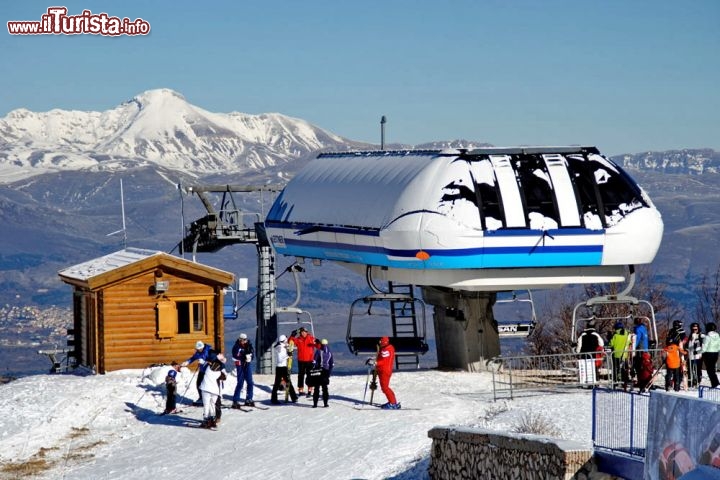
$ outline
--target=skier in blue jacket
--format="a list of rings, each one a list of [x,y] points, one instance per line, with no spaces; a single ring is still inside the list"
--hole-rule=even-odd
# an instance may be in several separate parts
[[[634,375],[637,376],[639,383],[641,377],[647,376],[646,367],[643,362],[643,356],[646,354],[649,347],[649,342],[647,329],[641,317],[636,317],[634,320],[634,326],[633,331],[635,339],[633,347],[633,367]],[[652,366],[649,373],[652,375]]]
[[[236,341],[232,349],[232,355],[236,368],[237,378],[237,382],[233,397],[232,409],[240,409],[240,396],[245,382],[247,382],[247,387],[244,405],[254,407],[253,394],[254,386],[252,368],[252,360],[254,352],[252,345],[245,333],[241,333],[239,337]]]

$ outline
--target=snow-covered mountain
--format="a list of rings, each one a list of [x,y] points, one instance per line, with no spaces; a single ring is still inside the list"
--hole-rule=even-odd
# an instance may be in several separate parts
[[[367,144],[350,141],[301,120],[275,113],[256,115],[240,113],[213,113],[188,103],[182,95],[170,89],[158,89],[144,92],[110,110],[102,112],[70,111],[55,109],[48,112],[34,112],[24,109],[14,110],[0,120],[0,182],[5,183],[47,172],[80,170],[117,171],[125,168],[157,165],[167,169],[183,171],[196,176],[219,172],[232,173],[277,167],[308,156],[319,150],[344,150],[352,148],[368,148]]]
[[[618,163],[631,170],[657,171],[665,173],[671,173],[697,175],[708,173],[720,173],[720,153],[712,149],[684,149],[659,152],[646,152],[622,155],[612,158]]]

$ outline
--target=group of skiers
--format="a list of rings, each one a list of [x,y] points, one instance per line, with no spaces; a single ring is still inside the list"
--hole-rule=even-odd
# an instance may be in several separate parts
[[[701,332],[699,323],[695,322],[691,324],[689,337],[685,332],[683,324],[680,320],[675,320],[667,335],[664,347],[662,351],[666,373],[665,382],[665,389],[679,391],[684,377],[683,372],[685,364],[689,363],[689,387],[698,387],[702,379],[702,368],[704,364],[712,388],[716,388],[719,384],[716,372],[716,367],[720,350],[720,336],[715,323],[705,324],[706,333]],[[654,379],[652,358],[649,351],[650,342],[646,325],[641,317],[635,317],[632,331],[627,330],[621,320],[614,323],[614,329],[606,348],[612,351],[613,378],[625,388],[636,378],[636,385],[640,391],[647,390]],[[605,341],[595,328],[595,321],[591,320],[578,338],[577,352],[600,355],[605,348]],[[686,357],[690,362],[685,362]]]
[[[334,360],[327,339],[317,339],[302,326],[288,336],[281,334],[272,347],[276,368],[270,403],[279,405],[278,393],[283,389],[285,393],[285,401],[297,402],[299,395],[304,395],[307,385],[307,397],[312,399],[314,409],[318,406],[321,395],[324,408],[329,406],[329,384],[334,364]],[[223,383],[226,379],[225,368],[226,358],[222,353],[201,341],[197,341],[192,356],[180,364],[173,361],[166,377],[167,399],[164,414],[177,413],[176,401],[177,381],[176,376],[181,367],[186,367],[198,361],[196,387],[200,398],[192,405],[203,405],[203,418],[200,427],[216,429],[220,422],[222,414],[221,402]],[[241,333],[232,348],[232,359],[236,368],[237,380],[231,408],[256,407],[253,398],[254,387],[252,362],[254,358],[253,347],[246,334]],[[388,337],[382,337],[379,342],[377,357],[370,362],[377,373],[381,388],[389,401],[381,408],[399,409],[400,405],[389,385],[395,353]],[[290,377],[293,355],[297,351],[298,372],[297,377],[298,391],[294,387]],[[241,402],[241,394],[246,383],[245,399]]]

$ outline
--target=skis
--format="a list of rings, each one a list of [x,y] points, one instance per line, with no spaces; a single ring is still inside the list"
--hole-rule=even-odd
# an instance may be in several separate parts
[[[170,412],[163,411],[163,412],[158,413],[158,416],[171,415],[176,414],[180,414],[184,412],[183,410],[175,409],[174,411]]]
[[[183,425],[189,427],[193,428],[197,428],[207,430],[216,431],[219,429],[215,426],[209,427],[205,425],[201,422],[191,421],[187,421],[189,422],[184,422]]]
[[[359,410],[377,410],[400,411],[414,411],[421,410],[418,408],[411,408],[401,407],[397,409],[391,409],[383,408],[383,405],[374,403],[365,403],[361,404],[355,404],[352,409]]]

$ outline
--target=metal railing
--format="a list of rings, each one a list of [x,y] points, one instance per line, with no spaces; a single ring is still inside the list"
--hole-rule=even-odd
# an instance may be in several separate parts
[[[699,398],[707,400],[714,401],[720,403],[720,388],[714,388],[707,386],[700,386],[698,389]]]
[[[508,396],[513,399],[515,394],[524,391],[547,391],[548,389],[575,388],[582,386],[591,387],[603,385],[612,386],[614,382],[612,370],[612,354],[608,352],[589,353],[573,353],[527,356],[496,357],[488,361],[487,367],[492,371],[493,379],[493,397],[496,401],[499,396]]]
[[[649,398],[649,393],[638,393],[598,388],[593,391],[592,436],[594,447],[623,453],[635,457],[644,457],[646,445]]]
[[[570,353],[527,356],[495,357],[487,362],[487,366],[493,375],[493,398],[506,397],[514,398],[516,393],[554,390],[583,387],[591,388],[596,387],[621,387],[623,380],[614,374],[611,350],[593,353]],[[653,349],[648,351],[652,359],[654,373],[662,364],[661,349]],[[633,389],[632,378],[626,387]]]

